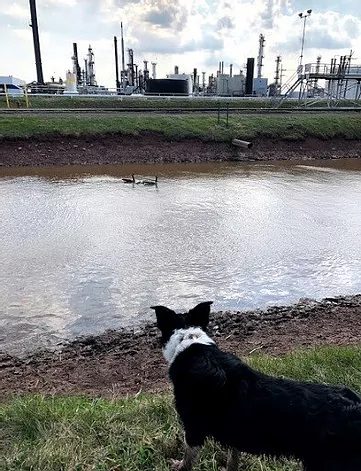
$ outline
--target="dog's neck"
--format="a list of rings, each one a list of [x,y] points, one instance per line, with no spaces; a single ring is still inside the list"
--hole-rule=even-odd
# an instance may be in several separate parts
[[[170,367],[177,355],[189,347],[194,344],[211,345],[216,343],[200,328],[196,327],[192,327],[185,329],[181,329],[174,331],[174,332],[167,343],[163,349],[163,354]]]

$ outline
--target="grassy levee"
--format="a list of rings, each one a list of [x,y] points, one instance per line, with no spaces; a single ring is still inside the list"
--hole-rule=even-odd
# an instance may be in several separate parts
[[[203,115],[193,116],[109,116],[105,115],[23,116],[0,116],[0,135],[4,138],[27,138],[57,134],[74,136],[113,133],[136,135],[149,132],[157,132],[163,134],[166,139],[173,140],[199,139],[205,141],[226,142],[232,137],[237,137],[245,139],[269,138],[293,141],[313,137],[326,140],[334,138],[361,139],[361,114],[313,115],[247,115],[230,116],[228,128],[224,113],[219,124],[216,116]]]
[[[48,397],[32,396],[15,398],[1,405],[1,421],[2,425],[1,440],[3,447],[3,469],[7,471],[91,471],[165,471],[169,469],[168,462],[170,457],[182,457],[182,432],[172,405],[171,394],[141,395],[133,398],[115,399],[95,399],[76,397]],[[254,366],[267,373],[308,380],[348,385],[357,391],[361,391],[361,347],[336,347],[294,352],[282,357],[275,358],[262,355],[253,356],[249,360]],[[274,460],[244,455],[241,464],[249,471],[297,471],[301,468],[295,460]],[[201,471],[217,471],[225,462],[225,452],[209,440],[202,451],[200,462],[194,470]]]
[[[211,97],[186,98],[178,97],[152,97],[146,96],[138,97],[106,96],[108,97],[80,96],[67,96],[63,95],[37,96],[28,95],[30,109],[77,109],[84,108],[91,109],[100,108],[111,109],[134,108],[156,108],[161,109],[178,108],[183,109],[188,108],[195,109],[225,107],[233,108],[252,109],[266,109],[271,108],[274,104],[270,99],[254,98],[235,98],[229,99],[225,98]],[[14,97],[9,96],[9,102],[10,108],[26,108],[26,103],[25,96]],[[285,100],[282,104],[282,108],[288,108],[292,109],[300,106],[299,100]],[[361,105],[351,100],[341,100],[337,103],[339,107],[348,107],[353,108]],[[319,100],[315,106],[323,108],[327,108],[329,104],[327,100]],[[5,95],[0,95],[0,109],[7,107]],[[312,102],[315,100],[311,99],[308,101]]]
[[[219,106],[222,108],[230,107],[231,108],[270,108],[270,100],[254,99],[246,99],[220,100],[216,97],[212,98],[204,98],[200,99],[167,97],[163,98],[146,96],[136,98],[116,96],[100,97],[95,98],[90,96],[85,97],[79,96],[72,97],[66,96],[33,96],[29,95],[29,108],[34,109],[98,109],[103,108],[107,109],[140,108],[147,108],[168,109],[172,108],[189,109],[216,108]],[[9,97],[10,108],[25,108],[26,104],[25,97]],[[6,101],[4,96],[0,96],[0,109],[7,107]],[[286,106],[292,108],[296,106],[297,101],[289,101]]]

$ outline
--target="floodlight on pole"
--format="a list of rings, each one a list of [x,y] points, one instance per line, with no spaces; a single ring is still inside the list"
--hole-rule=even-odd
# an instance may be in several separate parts
[[[299,65],[302,65],[303,61],[303,55],[305,38],[305,34],[306,22],[307,18],[311,15],[312,11],[312,9],[309,9],[305,12],[307,13],[299,13],[298,15],[300,19],[303,19],[303,28],[301,46],[301,51],[299,61]]]

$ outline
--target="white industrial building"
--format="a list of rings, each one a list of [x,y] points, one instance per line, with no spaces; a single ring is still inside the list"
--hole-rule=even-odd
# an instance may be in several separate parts
[[[241,71],[240,74],[231,76],[228,74],[218,74],[217,81],[217,87],[216,94],[219,96],[244,96],[245,92],[245,76]]]
[[[264,97],[267,96],[268,86],[268,80],[269,79],[265,78],[258,77],[253,79],[253,92],[254,96],[260,97]]]
[[[5,85],[9,95],[23,95],[24,93],[24,86],[26,86],[26,82],[10,75],[8,76],[0,76],[0,93],[4,93],[5,91]]]

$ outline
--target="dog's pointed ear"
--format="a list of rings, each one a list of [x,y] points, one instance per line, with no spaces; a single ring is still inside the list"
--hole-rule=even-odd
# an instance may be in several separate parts
[[[186,316],[187,324],[192,326],[200,327],[205,330],[209,322],[210,308],[214,301],[209,301],[207,302],[203,302],[199,304],[189,311]]]
[[[175,330],[183,327],[183,323],[181,317],[172,310],[164,306],[159,305],[150,307],[155,310],[157,322],[157,325],[160,330],[162,334],[162,341],[167,342],[174,331]]]

